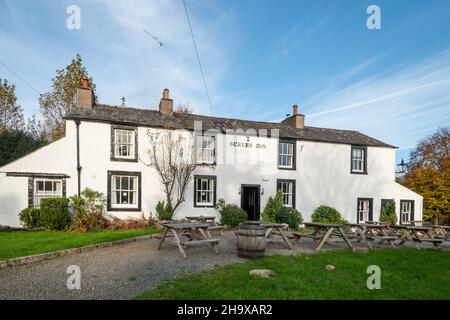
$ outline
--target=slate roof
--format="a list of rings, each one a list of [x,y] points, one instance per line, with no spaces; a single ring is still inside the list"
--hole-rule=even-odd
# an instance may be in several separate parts
[[[278,129],[280,138],[348,144],[354,144],[378,147],[397,148],[393,146],[363,134],[357,131],[333,129],[313,127],[307,126],[303,129],[297,129],[281,123],[265,122],[225,118],[214,117],[192,114],[183,114],[174,112],[173,116],[166,116],[162,114],[157,110],[151,109],[140,109],[128,107],[124,108],[109,105],[99,104],[95,104],[92,109],[80,108],[74,108],[69,111],[65,118],[71,120],[95,121],[119,124],[154,127],[160,128],[169,126],[170,127],[190,130],[194,130],[194,121],[202,121],[202,126],[203,130],[212,129],[217,129],[224,133],[227,129],[240,129],[244,130],[253,129],[258,131],[262,129],[266,129],[269,136],[271,129]]]

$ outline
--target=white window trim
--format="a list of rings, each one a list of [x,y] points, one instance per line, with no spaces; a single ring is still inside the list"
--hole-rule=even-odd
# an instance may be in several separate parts
[[[129,129],[115,128],[114,131],[114,158],[119,159],[126,159],[128,160],[135,159],[136,138],[135,137],[136,133],[134,129]],[[131,143],[120,143],[120,144],[117,142],[118,132],[124,132],[131,133]],[[118,145],[124,145],[131,146],[130,156],[124,156],[119,154],[118,149]]]
[[[294,144],[295,142],[280,141],[278,147],[279,152],[278,153],[278,167],[281,168],[290,169],[294,168],[294,158],[295,148]],[[280,149],[281,145],[285,145],[284,144],[288,145],[292,145],[292,153],[281,153]],[[282,165],[281,162],[281,158],[284,157],[288,157],[290,156],[291,158],[291,165]]]
[[[216,137],[212,135],[200,135],[196,137],[196,143],[196,152],[195,154],[197,163],[202,164],[214,164],[216,160]],[[210,160],[204,159],[199,159],[199,151],[201,154],[208,153],[212,153],[211,158]],[[210,145],[212,143],[213,148],[207,148],[209,147],[204,148],[203,146],[204,140],[205,138],[210,139],[206,145]]]
[[[280,190],[282,191],[283,195],[283,204],[287,207],[293,207],[293,201],[294,193],[293,188],[294,190],[294,184],[293,182],[285,181],[280,181]],[[290,192],[285,193],[284,191],[283,193],[283,184],[288,186],[287,187],[287,188]],[[288,203],[290,198],[290,204],[284,202],[285,196],[289,197],[288,198]]]
[[[359,200],[358,207],[358,218],[360,222],[362,222],[369,221],[370,213],[370,200],[365,199],[363,200]],[[363,204],[366,203],[367,203],[367,211],[364,211],[364,207]],[[365,214],[368,216],[364,217],[364,215]]]
[[[111,208],[116,209],[137,209],[139,206],[139,177],[134,175],[111,175],[111,188],[110,192],[111,198]],[[134,192],[135,194],[135,204],[117,204],[113,203],[113,193],[118,191],[123,192]],[[122,179],[123,177],[136,179],[136,189],[126,189],[128,190],[122,189],[115,189],[115,178],[119,178]]]
[[[194,179],[195,187],[195,194],[194,194],[196,206],[214,206],[215,198],[214,200],[215,194],[215,178],[213,177],[197,177]],[[198,180],[209,180],[210,190],[206,190],[200,189],[197,187],[198,183]],[[201,192],[206,192],[211,193],[210,200],[212,201],[208,202],[203,202],[198,198],[198,194]]]
[[[411,221],[412,211],[412,202],[408,201],[404,201],[400,203],[402,204],[401,208],[401,217],[402,217],[401,221]],[[409,207],[409,211],[405,211],[406,208],[404,207],[408,206]],[[405,219],[405,215],[408,215],[408,219]]]
[[[363,173],[367,170],[365,170],[366,166],[366,148],[362,147],[352,147],[351,150],[351,172],[354,173]],[[355,151],[357,150],[361,151],[361,157],[355,158],[354,157],[354,151]],[[354,163],[355,161],[361,164],[361,169],[356,168],[354,167]],[[358,167],[358,165],[355,166]]]
[[[36,178],[34,181],[33,198],[33,206],[38,207],[37,200],[38,197],[41,196],[41,199],[46,198],[62,197],[63,193],[63,180],[59,179]],[[44,189],[45,187],[45,182],[49,182],[49,181],[53,183],[54,182],[59,182],[60,184],[60,192],[58,193],[52,192],[54,193],[46,193],[40,194],[39,195],[37,186],[38,182],[43,182],[44,184]]]

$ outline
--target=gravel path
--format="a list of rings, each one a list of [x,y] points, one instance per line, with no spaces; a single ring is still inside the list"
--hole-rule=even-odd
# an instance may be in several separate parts
[[[186,276],[219,266],[233,263],[247,261],[237,256],[236,243],[236,236],[231,232],[227,232],[219,244],[220,254],[216,256],[210,246],[203,246],[188,248],[188,260],[182,259],[177,247],[173,246],[171,238],[164,243],[161,251],[157,251],[158,239],[152,239],[66,256],[43,262],[30,265],[0,269],[0,299],[130,299],[147,290],[154,288],[163,281]],[[312,242],[302,241],[291,251],[276,243],[268,245],[267,254],[295,254],[303,252],[313,252]],[[66,284],[69,274],[66,273],[67,267],[73,265],[79,266],[81,270],[81,290],[69,290]],[[338,249],[341,245],[325,245],[324,250]]]

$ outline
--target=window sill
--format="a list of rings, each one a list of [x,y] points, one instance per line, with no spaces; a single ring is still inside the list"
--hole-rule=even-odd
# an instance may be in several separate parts
[[[288,167],[278,166],[278,169],[281,170],[296,170],[296,168],[294,167]]]
[[[120,208],[114,207],[112,208],[107,208],[107,211],[111,211],[120,212],[118,211],[127,212],[134,212],[141,211],[141,208],[131,207],[126,207]]]
[[[138,159],[136,158],[122,158],[112,157],[111,156],[110,161],[121,162],[138,162]]]
[[[197,208],[214,208],[215,206],[215,204],[194,204],[194,207]]]
[[[351,171],[350,174],[364,175],[368,175],[368,172],[359,172]]]

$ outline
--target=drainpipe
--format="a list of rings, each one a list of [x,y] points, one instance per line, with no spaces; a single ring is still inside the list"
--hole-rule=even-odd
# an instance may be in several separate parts
[[[77,165],[78,191],[78,196],[82,195],[81,194],[81,172],[82,168],[80,164],[80,138],[79,134],[80,120],[75,120],[76,128],[76,138],[77,158]]]

